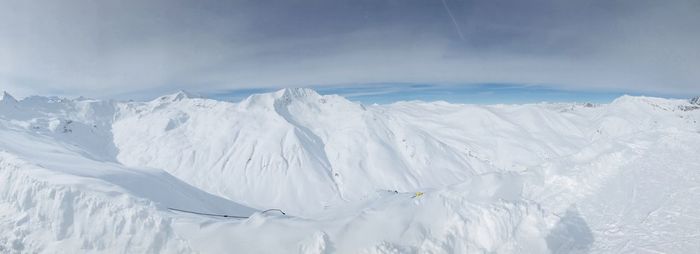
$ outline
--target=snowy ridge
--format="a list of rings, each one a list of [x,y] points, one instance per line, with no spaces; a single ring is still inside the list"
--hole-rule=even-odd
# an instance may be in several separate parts
[[[556,223],[556,216],[548,216],[535,204],[510,199],[518,197],[517,176],[489,175],[475,178],[472,182],[451,186],[442,190],[435,190],[416,198],[414,193],[396,193],[392,191],[378,191],[361,204],[353,204],[334,213],[311,220],[263,219],[255,217],[238,227],[225,227],[221,225],[202,227],[195,233],[183,233],[187,237],[202,237],[210,240],[204,243],[192,243],[195,249],[205,249],[210,253],[224,252],[232,246],[244,246],[251,242],[258,242],[260,235],[249,232],[260,232],[273,236],[275,245],[255,245],[245,247],[246,252],[265,253],[282,251],[276,245],[287,246],[283,252],[318,253],[513,253],[521,252],[547,253],[547,223]],[[183,222],[182,232],[193,232],[195,228]],[[211,243],[226,243],[219,245]]]
[[[691,101],[689,101],[691,104],[700,105],[700,96],[696,97],[693,98],[689,100]]]
[[[210,100],[183,91],[147,102],[121,102],[32,96],[19,101],[5,93],[0,104],[0,252],[61,252],[66,249],[93,252],[192,252],[215,253],[235,251],[265,253],[530,253],[690,251],[698,248],[691,239],[669,245],[673,234],[693,234],[680,225],[699,225],[700,212],[688,200],[700,200],[694,180],[700,178],[700,162],[695,154],[700,148],[700,111],[691,101],[623,96],[608,104],[459,105],[442,102],[401,102],[389,105],[362,105],[334,95],[321,95],[310,89],[298,88],[251,96],[238,103]],[[252,216],[246,220],[231,221],[169,211],[168,207],[208,213]],[[288,215],[255,212],[271,208],[283,209]],[[665,196],[673,200],[674,207],[659,198]],[[671,235],[653,233],[663,229]]]
[[[2,95],[2,97],[0,97],[0,103],[7,104],[13,104],[17,103],[17,101],[13,96],[8,93],[4,91]]]
[[[0,213],[2,218],[0,225],[3,229],[0,239],[0,251],[4,253],[46,252],[57,253],[67,250],[80,250],[109,253],[118,252],[152,252],[185,253],[192,252],[183,241],[174,235],[172,228],[172,220],[159,215],[152,203],[136,200],[125,195],[102,193],[95,191],[87,191],[83,188],[74,188],[69,184],[49,182],[45,180],[48,172],[36,172],[43,170],[38,167],[22,161],[6,153],[1,153],[0,158],[0,165],[3,169],[0,173]],[[43,178],[38,179],[27,172],[43,174]],[[50,178],[60,178],[53,174]]]
[[[67,250],[110,253],[119,252],[127,253],[136,252],[192,253],[187,243],[173,233],[173,220],[166,207],[196,207],[205,211],[246,215],[253,214],[254,210],[211,195],[194,188],[162,171],[127,168],[113,162],[99,147],[111,144],[111,135],[99,135],[101,125],[110,126],[111,116],[95,113],[106,107],[100,103],[80,101],[43,100],[33,97],[22,101],[13,106],[11,113],[25,117],[8,121],[4,117],[0,118],[0,211],[0,253],[25,253],[30,252],[61,253]],[[100,122],[106,119],[110,122]]]
[[[439,187],[464,181],[477,174],[502,170],[522,171],[554,158],[571,154],[599,139],[608,139],[655,127],[661,119],[648,113],[661,110],[673,111],[680,101],[669,104],[668,100],[625,96],[606,107],[593,107],[585,105],[556,105],[489,106],[455,105],[444,103],[401,103],[385,106],[363,106],[337,96],[322,96],[309,89],[284,89],[274,93],[254,95],[238,104],[201,99],[164,103],[160,101],[130,105],[117,117],[114,127],[115,143],[120,150],[119,161],[131,166],[146,166],[164,169],[200,188],[236,200],[256,200],[247,204],[256,207],[273,206],[286,208],[296,214],[318,211],[334,203],[359,200],[378,189],[394,189],[402,191]],[[249,186],[253,189],[242,190],[233,186]],[[677,117],[671,116],[670,122],[678,122]],[[270,190],[270,186],[277,186],[280,191]],[[164,144],[155,147],[151,143]]]

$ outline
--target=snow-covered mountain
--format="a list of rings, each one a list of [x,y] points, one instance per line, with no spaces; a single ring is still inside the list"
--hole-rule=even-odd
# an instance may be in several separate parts
[[[238,103],[211,100],[181,92],[146,102],[124,102],[34,97],[17,100],[5,92],[0,102],[0,252],[60,252],[82,250],[91,252],[318,253],[467,253],[674,252],[689,252],[700,248],[700,240],[692,231],[700,225],[700,210],[693,204],[700,200],[700,156],[700,109],[693,101],[624,96],[608,104],[465,105],[442,102],[401,102],[388,105],[363,105],[335,95],[320,95],[309,89],[285,89],[272,93],[254,95]],[[167,208],[252,217],[239,220],[182,213]],[[260,212],[271,208],[283,209],[287,214]]]

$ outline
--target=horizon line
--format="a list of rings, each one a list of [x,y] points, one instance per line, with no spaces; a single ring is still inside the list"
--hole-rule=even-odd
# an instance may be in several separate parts
[[[150,101],[160,97],[177,93],[181,91],[196,96],[220,101],[239,102],[252,95],[276,92],[284,89],[297,88],[310,89],[321,95],[338,95],[352,101],[364,104],[387,104],[416,101],[427,102],[435,102],[444,101],[449,103],[486,105],[503,104],[571,103],[586,103],[607,104],[622,96],[651,97],[669,99],[691,99],[699,96],[683,96],[646,93],[599,91],[578,91],[557,89],[541,86],[509,84],[442,85],[406,83],[386,83],[380,84],[293,87],[273,88],[246,88],[204,92],[200,91],[193,92],[187,89],[174,89],[169,92],[162,92],[157,95],[153,92],[132,93],[132,95],[139,94],[137,99],[126,95],[109,98],[89,98],[84,96],[34,95],[23,97],[19,100],[34,97],[40,97],[66,99],[89,99],[127,101]],[[11,97],[15,98],[10,92],[2,91]]]

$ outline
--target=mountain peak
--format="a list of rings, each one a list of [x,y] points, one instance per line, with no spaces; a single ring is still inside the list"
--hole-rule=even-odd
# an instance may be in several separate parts
[[[316,104],[323,100],[323,96],[318,93],[312,89],[308,88],[285,88],[273,93],[274,103],[277,104],[289,104],[295,102],[299,102],[307,104]]]
[[[278,97],[283,98],[296,98],[317,97],[321,95],[316,92],[316,91],[310,88],[285,88],[280,90],[275,93]]]
[[[162,96],[158,99],[161,101],[172,101],[170,102],[180,101],[186,99],[201,98],[203,97],[187,91],[181,90],[180,90],[175,93],[168,95]]]
[[[322,96],[312,89],[308,88],[284,88],[274,92],[255,94],[254,93],[239,103],[244,107],[259,106],[265,107],[281,105],[286,105],[296,101],[297,102],[305,102],[309,103],[314,102],[323,101]]]
[[[700,105],[700,96],[696,96],[698,97],[691,98],[689,101],[691,104]]]
[[[4,102],[5,103],[16,103],[17,101],[14,97],[5,91],[3,91],[3,93],[1,97],[0,96],[0,101]]]

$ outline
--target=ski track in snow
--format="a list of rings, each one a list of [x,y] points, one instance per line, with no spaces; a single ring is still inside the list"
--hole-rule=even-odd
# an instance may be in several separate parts
[[[238,103],[197,98],[182,92],[146,102],[124,102],[36,97],[17,100],[4,93],[0,103],[0,253],[374,253],[691,253],[700,249],[700,155],[700,107],[684,100],[623,96],[608,104],[461,105],[442,102],[401,102],[388,105],[361,105],[333,95],[322,96],[309,89],[284,89],[277,92],[254,95]],[[196,212],[250,217],[246,219],[225,219],[172,211],[168,207]],[[278,207],[288,214],[258,212]]]

